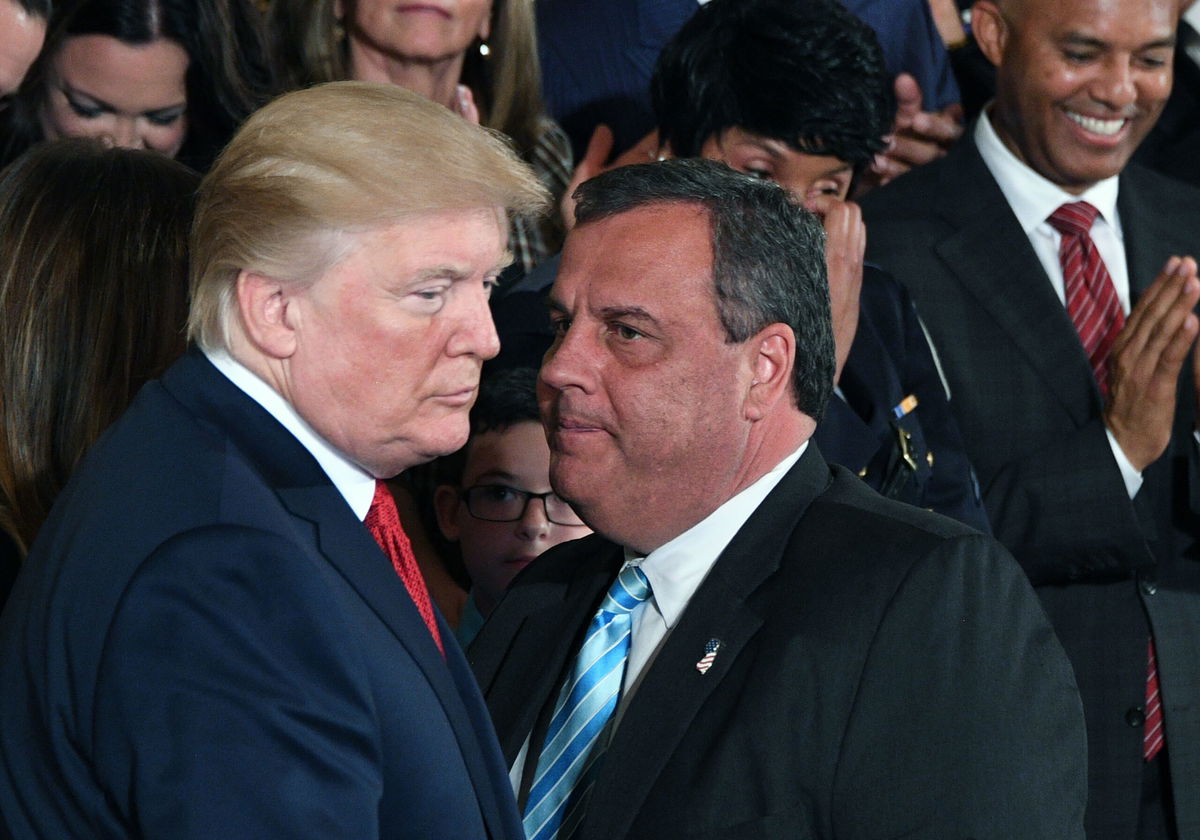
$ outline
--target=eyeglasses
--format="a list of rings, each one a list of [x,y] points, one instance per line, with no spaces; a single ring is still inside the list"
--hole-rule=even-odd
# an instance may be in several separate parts
[[[579,526],[584,524],[568,503],[552,492],[535,493],[497,484],[488,484],[467,488],[462,494],[470,514],[477,519],[495,522],[513,522],[523,518],[531,499],[537,499],[542,502],[545,514],[549,522],[560,525]]]

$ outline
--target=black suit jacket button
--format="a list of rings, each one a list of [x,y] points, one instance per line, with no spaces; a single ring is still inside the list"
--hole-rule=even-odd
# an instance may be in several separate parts
[[[1144,726],[1145,720],[1144,710],[1141,706],[1129,708],[1125,714],[1125,721],[1131,727],[1140,727]]]
[[[1154,579],[1146,578],[1142,578],[1139,582],[1140,588],[1142,593],[1147,596],[1152,596],[1156,594],[1157,590],[1157,584]]]

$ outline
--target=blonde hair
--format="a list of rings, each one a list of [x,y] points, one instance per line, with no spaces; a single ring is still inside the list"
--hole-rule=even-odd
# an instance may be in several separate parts
[[[362,229],[436,211],[499,207],[516,216],[532,216],[544,210],[549,198],[537,178],[498,134],[471,124],[443,107],[396,85],[360,82],[336,82],[284,95],[252,116],[229,144],[201,185],[191,240],[191,311],[188,336],[206,350],[229,349],[229,328],[235,317],[234,292],[239,272],[246,270],[289,283],[311,283],[341,259],[345,246],[341,231]]]

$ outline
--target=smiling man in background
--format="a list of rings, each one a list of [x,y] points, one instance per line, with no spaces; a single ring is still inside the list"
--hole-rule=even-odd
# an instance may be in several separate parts
[[[1090,787],[1087,827],[1089,840],[1200,838],[1200,548],[1200,471],[1195,436],[1197,363],[1187,361],[1199,327],[1194,309],[1200,294],[1194,259],[1200,222],[1200,192],[1127,163],[1157,119],[1170,93],[1179,0],[998,0],[974,5],[973,29],[980,47],[997,69],[997,95],[965,139],[947,157],[864,199],[869,256],[909,282],[952,392],[954,408],[996,535],[1023,565],[1073,663],[1088,719]]]

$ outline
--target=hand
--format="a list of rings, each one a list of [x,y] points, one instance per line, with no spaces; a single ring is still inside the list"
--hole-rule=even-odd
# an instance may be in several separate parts
[[[602,173],[629,164],[650,162],[656,159],[659,146],[657,131],[652,131],[610,163],[608,159],[614,145],[614,135],[607,125],[599,124],[594,131],[583,156],[577,165],[560,202],[560,210],[565,230],[573,229],[575,222],[574,210],[575,206],[574,193],[577,187],[585,181]]]
[[[462,117],[473,124],[478,125],[480,122],[480,116],[478,108],[475,104],[473,94],[469,87],[465,85],[459,84],[456,89],[455,110]]]
[[[851,202],[844,202],[832,196],[823,196],[805,203],[805,207],[822,218],[826,234],[826,258],[836,356],[834,383],[838,382],[855,337],[859,312],[866,233],[859,206]]]
[[[963,112],[959,103],[952,104],[938,112],[922,111],[922,94],[919,84],[910,74],[902,73],[895,78],[895,90],[897,111],[888,148],[876,157],[871,167],[860,181],[858,193],[862,193],[875,186],[881,186],[913,168],[930,162],[944,155],[962,135]]]
[[[1193,310],[1200,298],[1200,282],[1197,278],[1197,264],[1192,257],[1172,257],[1132,311],[1124,327],[1118,335],[1109,356],[1108,373],[1109,398],[1105,411],[1105,422],[1132,465],[1140,472],[1161,456],[1169,444],[1174,417],[1177,384],[1183,363],[1200,330],[1200,322]]]

